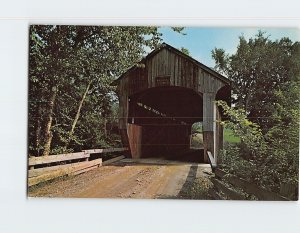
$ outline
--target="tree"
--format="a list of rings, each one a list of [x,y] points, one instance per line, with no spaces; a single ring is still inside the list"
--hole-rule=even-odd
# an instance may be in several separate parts
[[[181,52],[189,56],[190,54],[189,50],[187,48],[181,47],[180,50]]]
[[[289,194],[291,198],[297,198],[299,163],[299,126],[300,112],[299,107],[295,108],[290,104],[290,100],[295,101],[295,96],[299,106],[299,101],[300,85],[295,85],[286,92],[281,92],[275,93],[283,99],[277,104],[277,111],[275,111],[273,117],[276,118],[277,123],[268,131],[267,135],[263,135],[259,125],[250,121],[247,117],[244,109],[235,109],[229,106],[223,101],[216,102],[222,108],[224,113],[229,119],[220,123],[232,131],[234,135],[239,137],[243,143],[229,145],[221,152],[221,156],[224,169],[252,182],[276,192],[280,191],[281,185],[288,184],[294,186],[294,193]]]
[[[32,25],[30,29],[29,88],[29,132],[30,154],[49,156],[52,141],[55,139],[56,151],[66,150],[72,141],[79,145],[86,139],[82,139],[80,134],[76,135],[76,130],[83,108],[88,107],[87,111],[92,115],[96,116],[107,117],[110,111],[113,89],[109,84],[130,66],[141,59],[147,48],[155,48],[160,42],[160,34],[156,27],[130,27],[72,26]]]
[[[281,185],[286,183],[294,185],[295,191],[291,196],[296,197],[297,193],[299,165],[299,129],[300,111],[299,107],[300,101],[300,42],[293,42],[288,38],[272,41],[260,31],[255,38],[251,38],[247,41],[244,37],[240,37],[240,41],[236,53],[232,55],[227,54],[223,49],[215,49],[211,52],[216,63],[216,69],[224,73],[232,80],[234,108],[230,108],[224,103],[219,103],[231,120],[222,124],[232,129],[235,135],[240,137],[242,142],[240,145],[231,145],[223,151],[224,163],[230,171],[244,177],[250,181],[265,187],[275,192],[279,192]]]
[[[293,43],[289,38],[284,38],[274,41],[270,40],[263,32],[259,31],[255,38],[251,38],[247,41],[244,36],[240,36],[240,40],[236,53],[232,55],[226,54],[224,50],[215,48],[211,53],[216,63],[216,69],[229,77],[233,82],[233,102],[236,106],[244,109],[249,117],[260,125],[265,133],[274,124],[273,120],[270,116],[274,110],[274,102],[277,103],[275,91],[280,89],[285,84],[294,81],[299,80],[299,64],[300,46],[299,42]]]

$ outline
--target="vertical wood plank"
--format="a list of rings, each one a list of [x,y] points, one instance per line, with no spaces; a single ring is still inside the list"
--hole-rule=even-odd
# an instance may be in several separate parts
[[[141,158],[142,154],[141,155],[142,151],[141,149],[142,147],[142,126],[140,126],[133,124],[128,124],[128,135],[131,152],[132,158],[136,159]]]
[[[203,131],[213,131],[213,118],[215,94],[213,93],[209,93],[205,92],[203,95]]]
[[[165,59],[164,64],[164,76],[170,75],[169,64],[169,53],[167,49],[163,49],[165,50],[165,57],[164,61]]]
[[[205,77],[204,76],[205,74],[203,70],[201,68],[201,77],[200,75],[201,79],[201,83],[200,81],[201,87],[201,92],[204,93],[204,89],[205,91],[204,86],[204,81]]]
[[[164,62],[162,58],[164,57],[164,53],[165,51],[163,48],[160,53],[156,54],[157,62],[157,75],[155,76],[163,76],[164,74]]]
[[[175,68],[176,64],[175,59],[175,55],[169,52],[168,51],[169,56],[168,71],[169,69],[170,77],[170,82],[172,86],[175,86],[176,85],[175,72]]]
[[[176,54],[177,62],[177,85],[180,86],[181,86],[181,80],[180,65],[181,65],[180,61],[180,57],[177,55]]]
[[[182,59],[182,65],[181,69],[182,73],[182,86],[185,87],[186,87],[186,61]]]
[[[203,138],[204,154],[204,160],[207,164],[208,160],[207,151],[210,151],[213,155],[214,145],[214,135],[213,131],[203,131]]]
[[[151,60],[148,60],[146,63],[147,77],[148,82],[147,83],[147,87],[145,88],[149,88],[151,85]]]
[[[179,81],[178,80],[178,59],[177,55],[174,54],[175,63],[174,68],[174,81],[175,79],[174,83],[175,81],[175,86],[178,86]]]
[[[187,62],[186,73],[187,73],[186,76],[187,83],[186,87],[189,88],[190,88],[191,84],[191,71],[190,62]]]
[[[153,67],[152,82],[152,87],[155,87],[155,78],[157,75],[157,66],[156,57],[155,55],[152,59],[153,63]]]

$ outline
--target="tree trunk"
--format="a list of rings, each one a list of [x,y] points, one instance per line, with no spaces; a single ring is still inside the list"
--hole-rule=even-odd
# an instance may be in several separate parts
[[[41,148],[40,149],[41,138],[40,140],[41,132],[41,111],[42,113],[41,103],[39,103],[38,106],[37,116],[36,129],[36,146],[35,144],[37,156],[40,156],[40,150]]]
[[[41,156],[48,156],[50,152],[52,138],[53,136],[51,130],[52,123],[53,119],[52,115],[53,115],[54,104],[56,99],[57,92],[57,88],[53,86],[52,91],[49,103],[47,116],[47,120],[45,132],[45,141],[43,155]]]
[[[81,109],[83,105],[83,103],[90,88],[92,81],[90,81],[87,86],[83,95],[79,104],[76,115],[73,121],[71,129],[69,132],[68,137],[68,139],[65,145],[65,148],[67,148],[71,140],[71,136],[72,137],[77,123],[80,116]]]
[[[103,127],[105,139],[107,136],[107,121],[105,115],[104,117],[104,123]]]

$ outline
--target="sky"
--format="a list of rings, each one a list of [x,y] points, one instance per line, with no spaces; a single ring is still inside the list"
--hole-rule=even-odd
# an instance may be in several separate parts
[[[183,47],[188,49],[192,57],[205,65],[210,67],[214,67],[215,63],[211,56],[211,51],[215,48],[223,48],[226,52],[230,54],[235,53],[237,46],[239,42],[239,36],[243,35],[247,40],[250,38],[255,36],[259,30],[266,32],[270,39],[274,40],[279,39],[283,37],[289,37],[293,42],[300,41],[300,30],[296,28],[253,28],[255,27],[241,28],[236,27],[234,28],[215,28],[186,27],[183,32],[187,35],[178,34],[180,33],[175,32],[168,27],[163,27],[159,29],[162,34],[163,41],[167,43],[176,48],[180,48]]]

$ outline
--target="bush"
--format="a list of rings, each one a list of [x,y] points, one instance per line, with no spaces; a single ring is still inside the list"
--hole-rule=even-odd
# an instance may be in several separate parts
[[[275,192],[279,192],[281,184],[293,184],[296,188],[298,185],[298,152],[299,132],[297,124],[297,117],[292,118],[295,120],[290,121],[289,126],[285,125],[281,121],[269,130],[267,134],[263,135],[259,125],[252,122],[247,119],[245,111],[231,108],[224,102],[218,100],[217,104],[223,108],[224,114],[228,116],[229,120],[220,123],[232,131],[234,135],[241,138],[241,142],[237,144],[229,144],[220,154],[222,165],[227,171]]]

